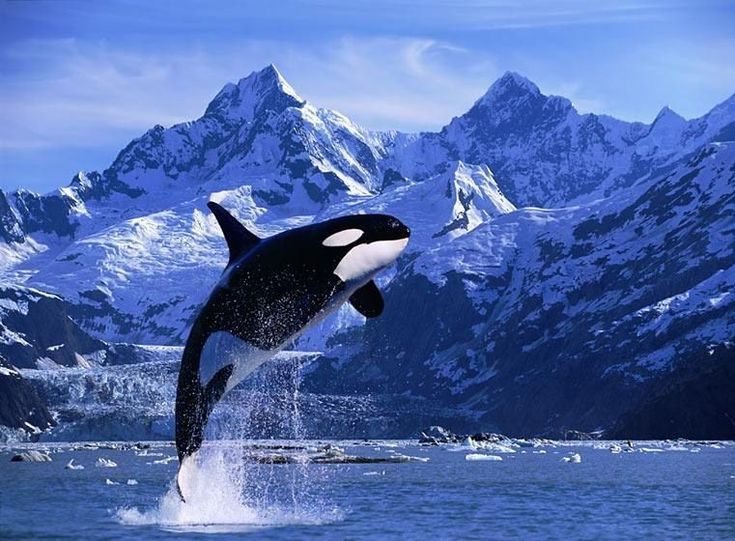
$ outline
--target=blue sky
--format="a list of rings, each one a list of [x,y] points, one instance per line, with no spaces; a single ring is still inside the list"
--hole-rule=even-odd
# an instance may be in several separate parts
[[[582,112],[608,113],[623,119],[650,122],[664,104],[688,118],[700,116],[735,92],[735,1],[664,2],[659,0],[594,2],[573,0],[541,1],[376,1],[164,2],[158,1],[78,2],[37,0],[0,2],[0,188],[46,191],[66,184],[77,170],[105,169],[124,145],[156,123],[167,125],[199,117],[221,87],[273,62],[300,95],[317,105],[339,110],[369,129],[435,130],[466,110],[506,70],[518,71],[538,84],[544,93],[568,96]]]

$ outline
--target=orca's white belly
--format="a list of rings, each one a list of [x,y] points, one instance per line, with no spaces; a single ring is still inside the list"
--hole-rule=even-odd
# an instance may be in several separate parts
[[[295,340],[310,328],[319,323],[330,313],[337,309],[348,300],[350,295],[358,288],[360,284],[354,284],[340,294],[333,297],[328,305],[301,329],[282,343],[278,348],[267,350],[260,349],[226,331],[218,331],[213,333],[208,337],[201,354],[198,374],[201,386],[205,387],[220,370],[229,365],[233,365],[233,371],[227,382],[224,393],[227,393],[263,364]]]

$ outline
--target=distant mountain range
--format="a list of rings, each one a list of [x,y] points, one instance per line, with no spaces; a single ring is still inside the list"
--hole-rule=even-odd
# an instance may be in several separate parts
[[[735,95],[699,119],[686,120],[665,107],[650,125],[577,112],[569,99],[542,94],[536,85],[516,73],[506,73],[465,113],[434,134],[367,131],[336,111],[317,108],[303,100],[272,65],[222,88],[199,119],[167,128],[156,126],[126,146],[105,172],[79,172],[67,186],[44,196],[23,190],[0,194],[0,384],[5,393],[0,413],[6,439],[44,430],[39,437],[109,437],[115,418],[126,418],[126,437],[170,437],[170,416],[165,407],[116,401],[118,366],[147,379],[158,365],[168,375],[194,316],[226,262],[226,248],[206,202],[218,201],[261,235],[351,212],[393,213],[413,229],[407,254],[381,280],[387,301],[384,316],[367,322],[348,305],[294,345],[294,349],[316,352],[302,370],[304,391],[314,400],[376,405],[375,422],[341,423],[347,413],[320,420],[318,406],[310,410],[319,433],[346,435],[408,435],[426,422],[442,422],[457,430],[503,431],[510,434],[559,436],[569,429],[639,436],[735,437],[735,380],[731,377],[735,354]],[[52,382],[79,387],[79,408],[67,393],[62,403]],[[171,401],[170,388],[158,399]]]

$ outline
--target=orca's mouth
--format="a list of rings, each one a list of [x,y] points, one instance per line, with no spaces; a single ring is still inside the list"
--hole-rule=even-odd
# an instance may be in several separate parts
[[[410,229],[398,219],[391,217],[388,222],[386,229],[385,240],[406,240],[407,242],[410,235]]]

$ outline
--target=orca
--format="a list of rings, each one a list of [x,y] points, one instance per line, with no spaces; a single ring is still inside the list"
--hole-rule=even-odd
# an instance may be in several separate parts
[[[194,321],[183,352],[178,381],[175,411],[176,444],[179,463],[176,486],[184,502],[196,454],[202,444],[204,431],[210,414],[218,401],[247,376],[313,325],[347,301],[366,318],[378,317],[384,309],[383,298],[373,279],[379,271],[394,262],[406,247],[410,236],[410,230],[395,217],[377,214],[351,215],[293,229],[262,239],[252,233],[219,204],[209,201],[208,206],[218,221],[229,250],[229,260],[219,280]]]

